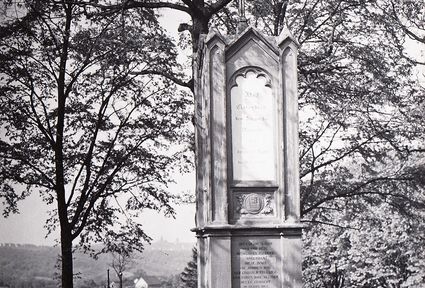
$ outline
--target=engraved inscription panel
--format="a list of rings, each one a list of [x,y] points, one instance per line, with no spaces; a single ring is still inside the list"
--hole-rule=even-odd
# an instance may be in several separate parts
[[[233,175],[233,180],[238,181],[276,181],[276,163],[276,133],[277,129],[276,124],[276,99],[265,75],[255,71],[249,71],[245,74],[241,74],[236,77],[236,84],[231,90],[232,149]]]
[[[263,237],[237,237],[233,239],[232,248],[232,287],[239,288],[275,288],[279,287],[280,270],[279,247],[279,239],[274,239]]]

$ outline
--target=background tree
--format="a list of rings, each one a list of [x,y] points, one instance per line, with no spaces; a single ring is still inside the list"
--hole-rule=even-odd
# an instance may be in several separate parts
[[[184,158],[177,148],[170,149],[170,143],[181,143],[180,148],[184,148],[185,130],[190,114],[186,106],[192,102],[185,93],[174,93],[172,84],[146,72],[169,72],[177,67],[175,47],[158,24],[156,14],[151,10],[124,11],[118,15],[87,18],[83,7],[69,1],[45,1],[30,0],[22,2],[4,1],[0,33],[0,126],[2,130],[0,145],[0,196],[7,205],[3,213],[6,217],[10,212],[17,212],[17,201],[23,199],[34,191],[38,191],[45,202],[56,205],[46,225],[49,233],[58,227],[60,234],[62,287],[73,287],[73,244],[78,241],[78,248],[95,253],[90,248],[93,243],[104,243],[103,251],[108,251],[117,238],[130,251],[143,249],[142,241],[150,241],[135,218],[145,208],[161,211],[169,215],[174,213],[171,204],[172,196],[166,190],[172,168],[184,166],[175,164]]]
[[[182,287],[193,288],[197,288],[197,259],[197,250],[195,246],[192,250],[192,258],[187,264],[187,265],[184,270],[180,275],[180,278],[182,283],[179,287],[184,288]]]
[[[131,256],[130,252],[126,249],[125,245],[121,244],[122,245],[115,245],[115,249],[112,249],[111,253],[112,259],[111,267],[113,268],[119,280],[119,287],[122,288],[123,286],[123,272],[127,270],[128,267],[131,262]]]

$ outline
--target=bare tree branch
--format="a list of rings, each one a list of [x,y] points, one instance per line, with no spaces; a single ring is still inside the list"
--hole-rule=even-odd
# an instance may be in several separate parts
[[[173,9],[191,14],[191,10],[187,7],[179,4],[162,1],[141,1],[129,0],[122,3],[123,4],[107,5],[101,4],[90,1],[91,2],[81,1],[75,1],[74,4],[81,6],[90,6],[103,9],[108,12],[112,12],[122,11],[123,9],[144,8],[154,8],[152,9],[161,8],[168,8]],[[191,1],[185,1],[189,3]]]
[[[320,199],[316,200],[313,204],[306,208],[302,208],[302,215],[305,215],[317,208],[322,204],[333,200],[339,198],[347,198],[359,195],[379,195],[384,197],[389,196],[398,197],[406,200],[411,201],[405,194],[399,193],[388,192],[372,191],[373,190],[367,191],[362,190],[369,185],[377,183],[393,182],[398,181],[396,182],[403,181],[411,181],[415,179],[409,176],[389,177],[377,177],[366,181],[362,183],[355,186],[347,192],[337,193],[333,195],[328,195]]]
[[[189,80],[190,81],[185,81],[169,73],[164,72],[160,71],[152,70],[144,70],[142,71],[134,71],[129,74],[134,75],[138,75],[136,76],[143,75],[157,75],[162,76],[172,81],[178,85],[188,88],[193,92],[194,87],[193,84],[193,79]]]

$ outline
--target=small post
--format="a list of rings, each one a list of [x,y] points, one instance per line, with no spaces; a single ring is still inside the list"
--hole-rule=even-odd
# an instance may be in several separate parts
[[[107,270],[107,288],[110,288],[110,281],[109,268]]]

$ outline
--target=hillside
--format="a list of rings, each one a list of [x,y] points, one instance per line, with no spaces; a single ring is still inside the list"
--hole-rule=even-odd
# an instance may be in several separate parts
[[[41,287],[55,287],[56,283],[56,268],[59,251],[58,247],[27,245],[5,244],[0,244],[0,286],[7,285],[14,287],[32,287],[36,288]],[[152,279],[157,282],[168,279],[172,276],[180,273],[185,267],[191,256],[191,250],[194,244],[190,243],[171,243],[164,241],[160,241],[146,247],[144,252],[135,254],[132,262],[130,266],[124,274],[127,285],[131,284],[135,278],[142,277]],[[117,278],[112,268],[110,267],[111,259],[110,255],[101,255],[96,261],[87,255],[78,252],[74,254],[74,272],[78,274],[79,279],[76,282],[76,288],[91,287],[101,287],[106,282],[107,276],[107,269],[110,268],[110,273],[111,281],[116,281]]]

